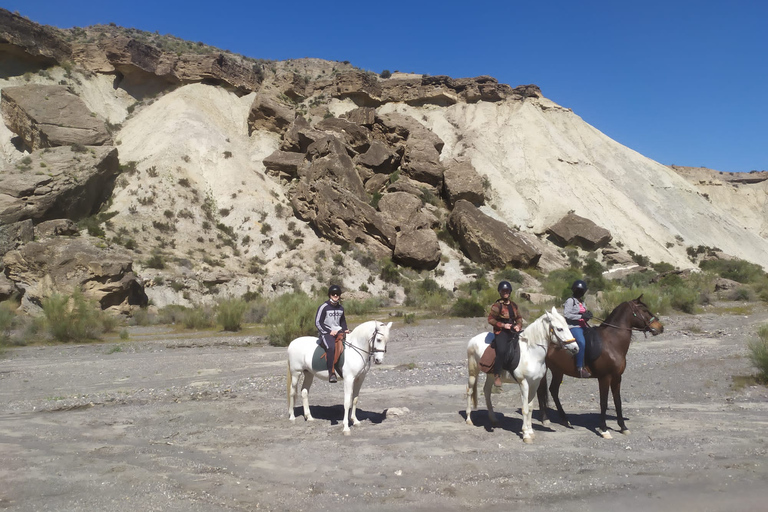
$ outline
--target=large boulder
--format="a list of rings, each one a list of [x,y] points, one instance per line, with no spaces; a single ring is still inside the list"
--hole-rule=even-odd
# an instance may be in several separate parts
[[[280,146],[281,150],[285,151],[305,153],[310,145],[314,142],[327,135],[319,130],[312,128],[307,120],[302,116],[297,116],[283,136]]]
[[[367,201],[367,195],[361,178],[356,169],[352,159],[348,154],[345,144],[333,135],[328,135],[310,144],[306,156],[310,163],[300,169],[301,178],[310,183],[320,180],[331,180],[340,187],[347,190],[360,200]]]
[[[357,153],[364,153],[370,148],[370,130],[364,127],[344,119],[329,117],[316,124],[317,129],[335,134],[348,146],[352,148]]]
[[[82,151],[76,148],[62,147],[36,151],[15,165],[8,164],[0,175],[0,225],[31,218],[35,223],[58,218],[68,218],[76,221],[96,213],[111,196],[115,181],[120,171],[116,147],[87,147]],[[42,168],[46,172],[38,173]]]
[[[7,53],[26,54],[27,58],[38,62],[43,65],[49,65],[69,59],[71,52],[70,44],[57,34],[57,29],[37,24],[19,15],[4,9],[0,10],[0,53]]]
[[[449,77],[435,77],[425,76],[420,78],[408,79],[394,79],[385,81],[382,85],[382,101],[387,102],[400,102],[415,106],[422,106],[428,104],[447,106],[457,103],[459,96],[451,87],[452,81]]]
[[[83,238],[55,237],[28,243],[2,257],[6,275],[19,289],[23,290],[23,305],[31,307],[40,306],[43,299],[54,294],[71,294],[77,289],[81,289],[86,297],[98,301],[102,309],[113,307],[124,309],[131,305],[142,306],[147,304],[147,298],[140,280],[132,271],[132,260],[130,256],[115,249],[100,249]]]
[[[306,163],[305,154],[278,150],[263,159],[263,164],[269,174],[281,178],[288,180],[298,177],[299,173],[299,168]]]
[[[574,245],[590,251],[607,246],[612,239],[611,233],[606,229],[597,225],[592,221],[570,212],[554,225],[547,230],[551,240],[556,244],[561,246]]]
[[[400,162],[400,155],[389,146],[379,141],[373,140],[366,152],[355,157],[355,163],[371,170],[376,173],[384,173],[388,174],[396,170]]]
[[[68,145],[103,145],[112,143],[105,121],[99,116],[91,112],[82,100],[62,86],[30,84],[29,85],[2,88],[0,107],[5,123],[11,131],[18,135],[26,147],[32,151],[37,149]]]
[[[461,199],[467,200],[476,206],[482,205],[485,200],[483,181],[470,161],[466,161],[453,162],[446,167],[444,174],[444,186],[445,196],[451,206]]]
[[[359,72],[354,72],[337,75],[334,80],[328,91],[332,97],[341,99],[350,98],[359,106],[375,107],[381,104],[381,97],[382,89],[377,76],[371,73]]]
[[[396,233],[394,229],[384,217],[369,204],[351,194],[332,180],[300,181],[289,191],[293,208],[298,217],[311,223],[322,236],[339,243],[361,244],[380,257],[390,256],[395,245]]]
[[[433,227],[438,224],[438,220],[430,213],[423,210],[423,203],[421,199],[411,194],[404,192],[385,193],[380,199],[378,203],[378,208],[396,230],[402,232],[418,230]]]
[[[440,247],[436,233],[430,229],[418,229],[398,233],[392,259],[399,264],[419,270],[432,270],[439,264],[441,257]]]
[[[467,255],[473,262],[487,264],[493,267],[501,268],[511,264],[516,267],[532,267],[536,265],[542,254],[535,249],[532,243],[500,221],[492,218],[482,212],[468,201],[460,199],[456,204],[449,218],[447,226],[449,231]]]
[[[284,134],[293,122],[295,118],[295,112],[287,106],[280,103],[266,94],[257,94],[254,99],[249,113],[248,122],[249,136],[255,131],[261,129],[271,131],[280,134]]]

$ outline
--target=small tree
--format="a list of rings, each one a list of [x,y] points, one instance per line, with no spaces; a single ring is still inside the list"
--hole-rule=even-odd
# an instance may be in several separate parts
[[[392,73],[387,69],[386,69],[382,71],[379,76],[383,79],[387,79],[391,77]]]

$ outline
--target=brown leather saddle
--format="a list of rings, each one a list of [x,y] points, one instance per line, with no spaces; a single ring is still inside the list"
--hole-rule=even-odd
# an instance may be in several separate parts
[[[344,347],[345,333],[340,331],[335,338],[335,346],[334,367],[336,367],[342,354]],[[326,353],[323,353],[321,357],[322,359],[326,359],[327,355]]]

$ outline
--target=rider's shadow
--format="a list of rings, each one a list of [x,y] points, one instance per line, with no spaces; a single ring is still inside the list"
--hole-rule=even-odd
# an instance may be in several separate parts
[[[333,425],[340,423],[344,413],[344,409],[343,405],[326,406],[318,405],[310,406],[310,413],[315,420],[322,420],[329,421]],[[368,411],[358,408],[356,415],[358,419],[362,422],[367,420],[374,424],[378,424],[383,422],[386,416],[385,412],[378,412]],[[303,406],[294,407],[294,413],[297,418],[303,417]]]

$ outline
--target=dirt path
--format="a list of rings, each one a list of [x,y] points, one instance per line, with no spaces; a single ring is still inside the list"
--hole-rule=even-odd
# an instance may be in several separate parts
[[[482,319],[426,321],[414,326],[395,323],[384,365],[373,368],[361,390],[361,423],[348,438],[341,435],[342,387],[317,380],[309,397],[315,422],[287,421],[285,350],[262,345],[264,340],[243,336],[202,337],[135,330],[128,341],[88,345],[22,348],[6,352],[0,365],[0,507],[12,510],[210,511],[231,510],[459,510],[487,505],[515,510],[763,510],[768,496],[768,391],[760,386],[733,390],[731,377],[752,374],[745,344],[768,316],[762,309],[748,317],[706,314],[693,317],[663,317],[667,332],[655,338],[636,336],[629,353],[622,391],[630,435],[604,440],[595,433],[599,412],[597,381],[566,378],[560,394],[574,426],[573,430],[554,423],[549,430],[534,421],[537,437],[533,445],[522,444],[519,394],[509,383],[494,399],[497,412],[504,414],[501,428],[489,428],[483,399],[473,415],[474,427],[464,424],[467,339],[486,328]],[[611,405],[608,426],[617,429]],[[402,415],[391,414],[396,407],[409,409]]]

